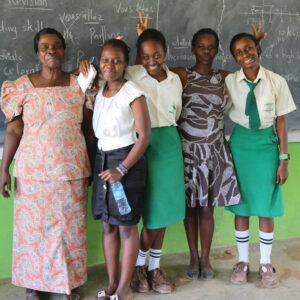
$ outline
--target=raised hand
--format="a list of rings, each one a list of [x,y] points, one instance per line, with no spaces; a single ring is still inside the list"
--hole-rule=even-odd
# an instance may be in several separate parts
[[[266,36],[268,34],[265,32],[261,32],[261,27],[262,23],[260,22],[259,22],[257,27],[256,28],[255,24],[251,24],[251,29],[252,27],[253,34],[255,38],[259,43],[260,45],[262,41]]]
[[[146,14],[145,20],[143,19],[142,12],[139,12],[139,17],[140,21],[138,23],[137,22],[136,29],[139,37],[142,33],[142,32],[146,30],[147,28],[148,30],[148,26],[149,14]]]

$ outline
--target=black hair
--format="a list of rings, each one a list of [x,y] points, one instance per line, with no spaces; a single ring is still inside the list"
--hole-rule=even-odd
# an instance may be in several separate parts
[[[45,28],[41,30],[35,35],[35,36],[33,40],[34,45],[34,49],[37,54],[38,48],[38,44],[41,36],[47,34],[54,34],[58,36],[58,37],[62,42],[63,47],[64,51],[66,49],[66,45],[65,40],[61,33],[56,30],[52,28]]]
[[[159,42],[165,51],[167,48],[167,46],[165,38],[161,32],[155,29],[151,29],[151,28],[144,31],[143,32],[138,38],[136,46],[137,46],[137,51],[139,54],[141,46],[141,45],[143,42],[150,41],[154,41]]]
[[[125,42],[119,39],[108,39],[110,40],[106,40],[102,47],[100,51],[100,57],[101,57],[103,49],[107,46],[110,46],[115,48],[119,48],[122,52],[125,58],[125,60],[128,64],[129,60],[129,55],[130,49]]]
[[[214,36],[216,40],[217,48],[219,47],[219,38],[216,32],[213,30],[209,28],[204,28],[199,30],[193,35],[193,36],[191,44],[193,45],[191,46],[195,46],[197,41],[198,37],[205,34],[209,34]]]
[[[233,47],[235,42],[243,38],[249,38],[254,42],[256,47],[258,47],[258,55],[260,55],[262,51],[258,41],[257,40],[252,34],[246,33],[238,33],[240,34],[236,34],[231,40],[230,45],[230,51],[234,58]]]

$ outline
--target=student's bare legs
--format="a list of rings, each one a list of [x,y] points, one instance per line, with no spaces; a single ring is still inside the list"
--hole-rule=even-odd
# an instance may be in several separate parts
[[[110,295],[114,294],[118,286],[118,277],[120,246],[120,241],[119,226],[109,224],[103,221],[102,220],[103,232],[103,247],[104,253],[107,272],[109,281],[108,286],[106,289],[106,294]]]
[[[200,232],[201,254],[201,267],[202,271],[206,271],[207,272],[212,271],[210,264],[209,256],[210,252],[211,246],[214,230],[214,216],[213,218],[214,211],[214,207],[210,206],[206,206],[208,207],[199,207],[199,226]]]
[[[115,292],[119,297],[120,300],[128,300],[132,298],[132,293],[130,287],[130,283],[133,272],[137,258],[139,246],[139,237],[138,232],[137,225],[132,226],[120,226],[119,228],[122,239],[122,254],[121,273],[120,280],[116,291]]]
[[[198,243],[198,209],[196,208],[186,207],[186,215],[184,220],[184,224],[188,243],[190,254],[190,270],[193,271],[198,271],[199,269],[199,264],[200,258],[199,260]]]
[[[269,218],[259,217],[259,227],[260,231],[267,233],[270,233],[274,231],[274,220],[273,218]]]
[[[143,228],[141,234],[140,249],[143,251],[148,251],[150,248],[155,249],[162,249],[163,242],[166,229],[167,228],[152,229],[148,229],[144,227]]]
[[[235,229],[238,231],[242,231],[249,230],[249,217],[247,216],[243,216],[235,215]]]

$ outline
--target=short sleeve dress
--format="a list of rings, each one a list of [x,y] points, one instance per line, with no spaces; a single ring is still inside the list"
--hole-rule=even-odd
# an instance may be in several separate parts
[[[93,105],[90,99],[86,101],[80,89],[75,76],[71,74],[69,86],[63,86],[35,88],[26,74],[15,81],[5,81],[2,86],[1,108],[6,116],[6,122],[12,121],[14,117],[21,115],[24,125],[23,133],[18,150],[14,167],[15,185],[12,283],[19,286],[37,290],[57,293],[70,294],[71,290],[81,285],[86,281],[87,276],[86,255],[86,213],[88,176],[92,175],[84,138],[81,128],[83,117],[83,105],[92,110]]]
[[[183,97],[182,112],[178,123],[180,131],[184,160],[184,167],[186,198],[187,207],[223,206],[234,205],[241,202],[241,198],[231,154],[224,135],[224,113],[226,109],[228,98],[226,94],[225,83],[223,78],[218,70],[213,70],[209,75],[202,75],[187,68],[187,83],[183,90]]]

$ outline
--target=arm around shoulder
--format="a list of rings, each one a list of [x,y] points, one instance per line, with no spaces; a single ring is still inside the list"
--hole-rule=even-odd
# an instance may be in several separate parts
[[[187,73],[185,68],[181,67],[176,67],[178,68],[170,68],[170,70],[178,75],[184,88],[187,83]]]
[[[231,73],[229,71],[223,70],[221,68],[220,72],[223,79],[224,79]]]

